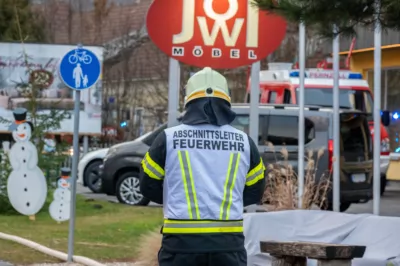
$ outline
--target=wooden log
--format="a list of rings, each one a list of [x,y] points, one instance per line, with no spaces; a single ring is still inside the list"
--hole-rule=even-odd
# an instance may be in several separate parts
[[[322,259],[318,260],[318,266],[351,266],[351,260],[325,260]]]
[[[307,259],[304,257],[283,256],[274,256],[274,254],[271,254],[272,258],[272,261],[271,266],[306,266],[307,264]]]
[[[366,247],[364,246],[343,245],[335,244],[318,243],[310,242],[287,242],[265,241],[260,241],[260,248],[261,252],[272,254],[280,256],[307,257],[311,259],[338,260],[350,260],[354,258],[361,258],[364,254]]]

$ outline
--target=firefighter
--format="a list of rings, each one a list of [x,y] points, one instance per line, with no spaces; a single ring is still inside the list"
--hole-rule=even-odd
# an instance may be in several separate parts
[[[231,109],[231,100],[227,82],[223,75],[207,67],[192,76],[188,81],[186,87],[185,107],[186,111],[180,125],[166,129],[158,135],[142,161],[142,172],[140,188],[143,196],[156,203],[163,204],[164,220],[162,245],[158,256],[159,266],[247,266],[247,255],[244,246],[243,223],[243,206],[259,203],[265,187],[264,173],[265,169],[256,145],[247,134],[229,125],[237,116]]]

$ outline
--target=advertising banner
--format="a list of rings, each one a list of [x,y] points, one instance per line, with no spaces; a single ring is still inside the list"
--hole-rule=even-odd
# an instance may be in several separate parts
[[[29,110],[30,98],[26,96],[27,88],[27,84],[32,83],[39,84],[40,89],[36,89],[36,104],[38,109],[37,113],[47,114],[54,110],[64,110],[68,112],[67,118],[61,122],[61,128],[56,130],[50,130],[50,132],[68,134],[73,132],[73,128],[74,90],[68,88],[60,78],[58,71],[61,58],[72,49],[77,47],[73,45],[26,44],[12,43],[0,43],[0,116],[8,120],[13,121],[13,110],[19,107],[25,108]],[[102,99],[101,80],[92,87],[81,91],[79,133],[88,135],[101,134],[101,121]],[[102,63],[103,59],[103,48],[87,46],[99,59]],[[85,62],[89,58],[82,58],[81,54],[77,53],[71,60],[75,60]],[[8,132],[8,124],[4,124],[0,123],[0,132]]]
[[[146,24],[148,33],[151,39],[159,49],[169,56],[183,63],[199,67],[226,68],[234,68],[249,65],[266,57],[279,47],[286,34],[286,22],[284,18],[273,14],[258,10],[255,6],[254,0],[234,0],[224,1],[202,0],[154,0],[149,9]]]

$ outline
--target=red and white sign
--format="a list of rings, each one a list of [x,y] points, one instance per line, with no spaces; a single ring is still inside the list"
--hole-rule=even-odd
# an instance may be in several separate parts
[[[199,67],[226,68],[234,68],[250,64],[263,59],[279,47],[286,34],[286,21],[281,17],[258,10],[254,6],[253,0],[155,0],[150,7],[147,16],[147,31],[153,42],[167,55],[187,64]]]
[[[333,79],[334,71],[324,70],[308,70],[310,71],[306,71],[306,74],[307,78],[320,78],[329,79]],[[354,73],[355,72],[345,71],[340,71],[339,74],[339,79],[348,79],[350,74]]]

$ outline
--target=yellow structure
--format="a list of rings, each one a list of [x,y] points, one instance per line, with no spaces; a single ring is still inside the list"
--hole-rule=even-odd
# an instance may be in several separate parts
[[[363,49],[353,50],[350,61],[350,69],[353,71],[362,73],[364,77],[368,77],[368,70],[373,70],[374,66],[374,48],[367,48]],[[382,63],[381,65],[382,69],[387,68],[400,68],[400,44],[396,44],[392,45],[382,46]],[[345,56],[349,54],[349,51],[345,51],[340,53],[340,55]]]

